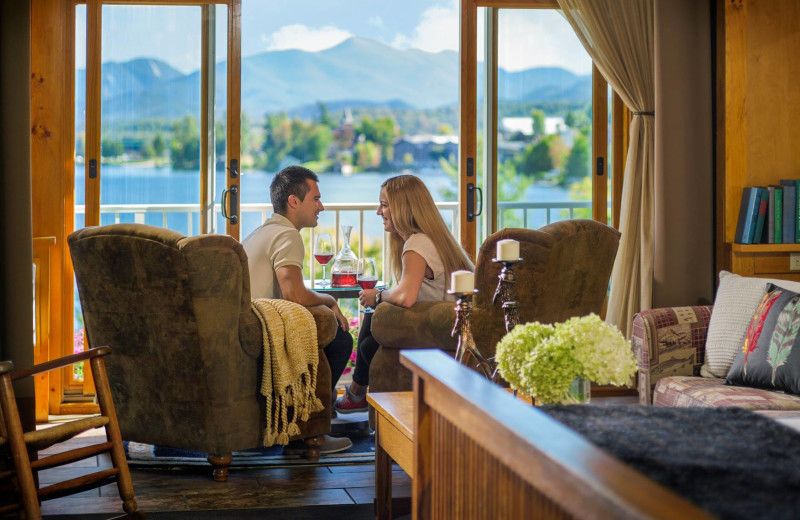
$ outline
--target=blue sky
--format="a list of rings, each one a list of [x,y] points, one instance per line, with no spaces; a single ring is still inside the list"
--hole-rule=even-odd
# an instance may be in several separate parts
[[[374,39],[400,49],[415,48],[431,52],[458,50],[458,0],[242,0],[242,55],[247,56],[270,50],[293,49],[316,51],[331,47],[352,36]],[[125,61],[136,57],[151,56],[164,60],[184,73],[199,69],[200,56],[199,39],[200,7],[130,6],[105,6],[103,12],[103,61]],[[560,66],[581,74],[588,74],[591,69],[590,61],[568,24],[557,12],[546,10],[501,10],[499,65],[508,70],[518,70],[538,66]],[[85,6],[78,6],[77,27],[78,40],[77,67],[82,68],[86,62],[80,38],[85,38]],[[225,18],[223,6],[218,11],[218,34],[224,37]],[[224,60],[224,46],[220,44],[218,58]]]

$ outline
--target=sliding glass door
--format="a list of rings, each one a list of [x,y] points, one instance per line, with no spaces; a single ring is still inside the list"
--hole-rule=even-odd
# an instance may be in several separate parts
[[[204,2],[178,0],[151,3],[93,0],[75,5],[75,117],[74,228],[132,222],[168,228],[189,236],[204,233],[226,233],[239,238],[240,29],[241,19],[240,0],[224,0]],[[61,413],[84,413],[91,410],[93,389],[84,387],[83,365],[63,373]],[[76,287],[61,302],[73,310],[73,341],[64,346],[65,354],[86,349],[81,310]]]
[[[464,0],[461,7],[462,38],[461,59],[461,170],[462,241],[471,252],[492,232],[507,227],[537,228],[555,221],[574,218],[592,218],[607,222],[608,88],[566,20],[560,15],[555,1],[473,2]]]
[[[148,5],[114,2],[90,1],[85,8],[85,66],[76,62],[76,207],[76,227],[121,222],[137,222],[170,228],[187,235],[224,231],[238,238],[238,219],[221,220],[219,213],[235,216],[238,212],[239,106],[239,1],[200,4],[177,0],[169,4]],[[226,204],[225,211],[214,211],[224,197]]]

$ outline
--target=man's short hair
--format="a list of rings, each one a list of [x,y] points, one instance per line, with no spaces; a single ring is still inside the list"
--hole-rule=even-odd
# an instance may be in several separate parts
[[[278,172],[270,185],[270,191],[271,201],[275,212],[282,215],[286,214],[288,206],[288,197],[295,194],[302,202],[309,190],[307,180],[312,180],[319,183],[319,177],[310,170],[301,166],[289,166]]]

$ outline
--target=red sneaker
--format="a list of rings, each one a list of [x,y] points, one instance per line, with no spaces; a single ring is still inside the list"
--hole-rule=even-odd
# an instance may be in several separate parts
[[[368,404],[366,400],[366,394],[359,396],[354,394],[350,391],[349,386],[345,386],[345,393],[335,401],[335,409],[338,413],[345,414],[360,412],[365,412],[368,408]]]

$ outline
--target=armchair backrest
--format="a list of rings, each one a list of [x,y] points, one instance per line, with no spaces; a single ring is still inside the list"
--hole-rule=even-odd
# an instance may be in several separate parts
[[[514,289],[514,295],[519,304],[520,323],[535,321],[546,323],[560,322],[572,317],[601,312],[618,246],[620,234],[617,230],[593,220],[566,220],[547,225],[537,230],[507,228],[490,235],[481,246],[476,264],[476,285],[479,290],[475,298],[475,306],[482,310],[480,324],[472,324],[479,345],[486,345],[492,351],[487,354],[493,356],[496,343],[505,334],[503,309],[498,305],[493,305],[492,300],[502,265],[491,261],[496,255],[496,245],[498,241],[511,238],[520,242],[520,255],[524,260],[513,267],[517,280]]]
[[[201,444],[210,444],[207,450],[226,445],[241,427],[240,416],[259,417],[259,407],[253,389],[258,387],[258,374],[254,364],[260,350],[251,348],[246,353],[240,340],[240,328],[244,321],[256,319],[251,312],[247,258],[240,243],[231,237],[223,235],[184,236],[171,230],[138,224],[120,224],[82,229],[71,234],[68,239],[76,276],[89,346],[111,345],[115,354],[107,364],[123,437],[130,440],[195,449]],[[254,435],[252,446],[259,444],[258,435]]]

